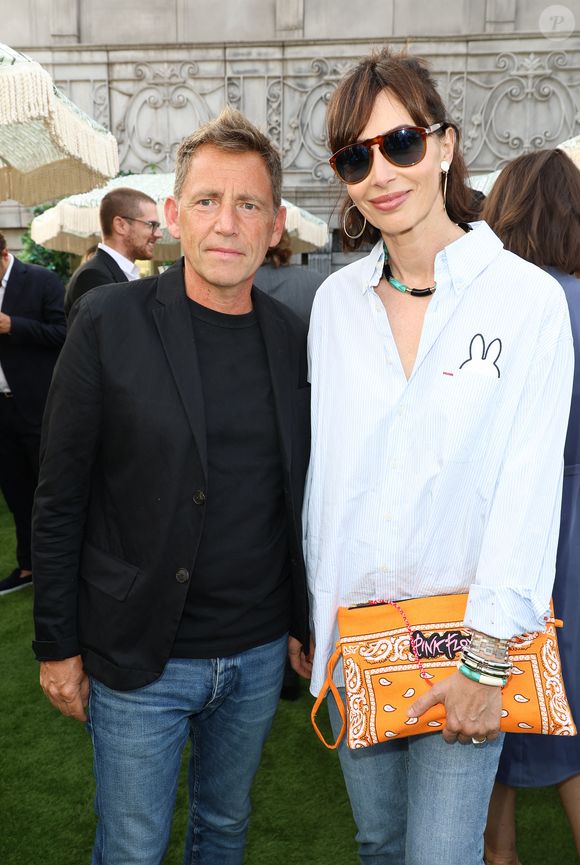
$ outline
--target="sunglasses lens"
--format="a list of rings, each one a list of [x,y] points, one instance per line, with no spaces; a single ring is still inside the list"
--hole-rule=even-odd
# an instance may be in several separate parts
[[[343,181],[350,184],[360,182],[366,177],[369,172],[371,156],[369,149],[364,145],[360,145],[354,144],[338,154],[335,163],[335,168],[338,174]]]
[[[397,165],[404,166],[409,166],[417,163],[421,161],[425,152],[425,144],[424,139],[420,132],[411,128],[403,128],[385,136],[381,149],[385,157]]]

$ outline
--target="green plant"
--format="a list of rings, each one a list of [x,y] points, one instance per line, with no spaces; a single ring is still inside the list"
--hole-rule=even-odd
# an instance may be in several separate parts
[[[43,266],[57,273],[65,283],[70,276],[78,259],[77,257],[71,254],[47,249],[34,242],[30,233],[30,225],[21,237],[22,247],[19,257],[22,261]],[[38,206],[33,209],[33,215],[37,216],[54,205],[52,203]]]

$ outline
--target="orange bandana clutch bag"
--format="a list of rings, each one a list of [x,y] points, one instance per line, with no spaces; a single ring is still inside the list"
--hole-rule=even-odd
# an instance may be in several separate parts
[[[366,605],[338,609],[339,642],[328,663],[326,681],[312,709],[311,717],[314,728],[322,742],[329,748],[336,748],[343,737],[347,724],[344,706],[333,679],[333,670],[340,657],[343,662],[348,712],[347,743],[350,748],[366,747],[386,740],[442,730],[445,719],[444,706],[438,703],[419,718],[408,718],[407,707],[432,685],[456,672],[461,651],[469,642],[468,632],[463,623],[467,599],[466,593],[413,599],[396,602],[372,602]],[[502,690],[502,710],[501,731],[575,736],[576,730],[565,692],[555,630],[563,622],[550,618],[546,624],[546,631],[514,637],[509,644],[509,658],[513,666],[507,685]],[[333,694],[343,722],[337,742],[328,744],[316,723],[316,714],[329,689]]]

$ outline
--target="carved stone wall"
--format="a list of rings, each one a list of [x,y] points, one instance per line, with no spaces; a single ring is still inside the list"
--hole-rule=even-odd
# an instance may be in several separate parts
[[[339,78],[373,47],[370,43],[312,43],[296,42],[267,46],[259,44],[108,50],[96,49],[86,52],[62,47],[37,54],[74,101],[112,130],[119,142],[122,167],[133,172],[173,170],[175,151],[180,139],[205,120],[216,115],[226,102],[238,107],[273,138],[282,150],[285,193],[327,217],[336,189],[327,160],[324,125],[326,104]],[[492,171],[518,154],[541,147],[550,147],[580,132],[580,39],[568,39],[559,44],[542,38],[518,39],[494,36],[493,40],[484,39],[415,42],[413,50],[429,59],[450,112],[463,131],[464,151],[472,173]]]
[[[58,44],[27,51],[46,66],[73,101],[113,131],[119,142],[122,168],[132,171],[172,171],[178,141],[203,121],[217,114],[227,101],[238,108],[272,136],[282,150],[285,196],[336,224],[336,203],[341,193],[328,165],[323,121],[329,96],[344,73],[378,43],[369,39],[333,40],[296,38],[311,26],[315,8],[308,0],[277,1],[271,5],[278,31],[293,35],[287,41],[148,45],[115,47],[70,44],[69,0],[52,0],[52,28],[60,34]],[[492,171],[518,154],[541,147],[550,147],[580,132],[580,35],[578,31],[514,36],[513,31],[525,8],[515,0],[489,0],[481,17],[482,3],[462,0],[464,19],[490,32],[468,37],[389,39],[391,47],[406,47],[429,60],[451,114],[463,130],[464,152],[472,174]],[[390,31],[401,28],[402,7],[392,0],[391,7]],[[80,3],[79,27],[86,5]],[[344,0],[336,0],[342,10]]]

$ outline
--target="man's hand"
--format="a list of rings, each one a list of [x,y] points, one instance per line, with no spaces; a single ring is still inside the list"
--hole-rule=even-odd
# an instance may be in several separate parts
[[[0,312],[0,334],[9,334],[11,330],[11,320],[10,316],[9,316],[4,313]]]
[[[288,641],[288,654],[290,663],[294,671],[304,678],[310,679],[314,654],[314,644],[312,640],[310,642],[310,649],[308,655],[305,654],[300,641],[293,637],[289,636]]]
[[[80,721],[87,721],[85,709],[88,703],[89,689],[89,679],[83,668],[81,655],[57,661],[44,661],[40,663],[40,684],[45,694],[54,707],[58,709],[63,715],[70,716]]]
[[[446,725],[443,731],[443,737],[447,743],[452,744],[459,740],[462,744],[470,743],[472,739],[481,740],[486,739],[491,741],[498,737],[501,717],[501,688],[477,683],[457,672],[443,681],[435,685],[413,703],[408,711],[409,717],[419,717],[435,704],[440,703],[445,706],[446,718]]]

